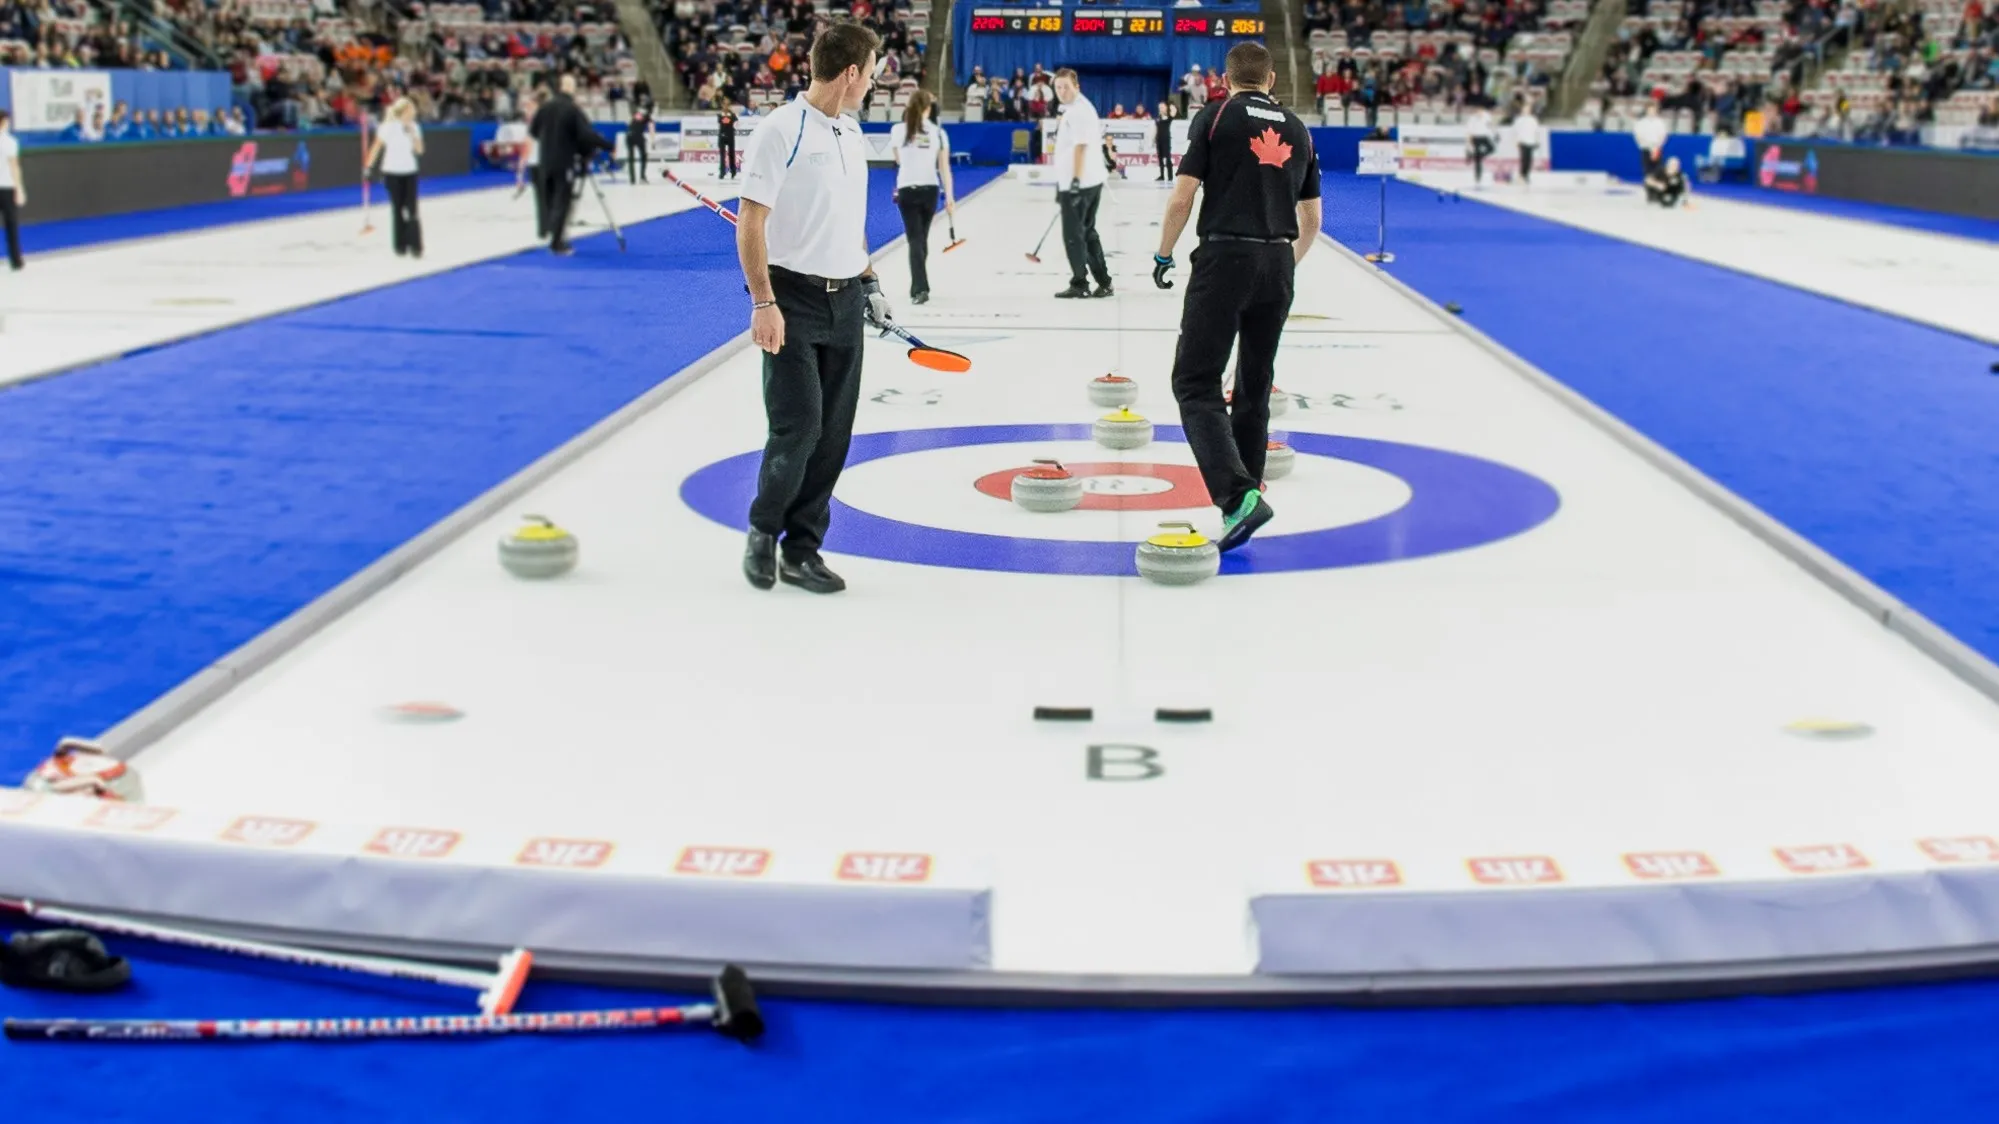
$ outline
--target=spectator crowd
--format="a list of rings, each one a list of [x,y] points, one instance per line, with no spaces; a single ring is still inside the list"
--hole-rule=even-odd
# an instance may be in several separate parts
[[[884,88],[925,77],[928,0],[913,5],[907,0],[838,0],[825,12],[818,12],[808,0],[675,0],[671,5],[655,9],[662,37],[682,82],[692,95],[693,108],[704,111],[746,106],[754,109],[787,101],[810,83],[809,43],[831,18],[852,18],[872,28],[882,40]]]

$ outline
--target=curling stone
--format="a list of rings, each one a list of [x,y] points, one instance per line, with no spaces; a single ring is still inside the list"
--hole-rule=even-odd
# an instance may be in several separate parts
[[[1078,506],[1083,498],[1084,488],[1082,479],[1074,476],[1056,460],[1038,458],[1034,463],[1036,467],[1014,476],[1011,483],[1011,497],[1014,503],[1029,511],[1047,513],[1068,511]]]
[[[527,524],[498,544],[501,565],[511,574],[525,579],[544,579],[557,577],[567,573],[577,565],[579,554],[578,541],[568,532],[557,527],[544,516],[526,515]]]
[[[1272,440],[1267,445],[1264,479],[1269,480],[1279,479],[1290,474],[1295,467],[1296,459],[1296,452],[1285,443]]]
[[[1220,552],[1217,545],[1196,532],[1191,524],[1182,522],[1161,523],[1161,532],[1137,546],[1136,565],[1141,577],[1162,585],[1190,585],[1215,576],[1220,569]]]
[[[138,803],[144,800],[142,784],[136,769],[115,757],[101,745],[84,738],[66,737],[60,741],[53,754],[30,774],[22,786],[28,790],[63,795],[85,795],[107,800]]]
[[[1119,407],[1128,406],[1137,400],[1140,392],[1134,380],[1114,374],[1108,374],[1092,381],[1089,385],[1089,399],[1093,405],[1108,407]]]
[[[1152,440],[1154,429],[1152,423],[1143,417],[1133,413],[1127,407],[1094,422],[1093,435],[1097,444],[1113,449],[1132,449],[1146,445]]]

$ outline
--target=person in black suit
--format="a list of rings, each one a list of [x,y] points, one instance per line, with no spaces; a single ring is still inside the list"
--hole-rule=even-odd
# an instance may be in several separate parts
[[[1158,104],[1158,114],[1155,135],[1155,149],[1159,172],[1157,177],[1158,181],[1171,181],[1175,176],[1172,158],[1172,120],[1174,111],[1172,106],[1165,101]]]
[[[648,182],[647,169],[652,122],[650,105],[635,104],[626,136],[627,146],[627,168],[629,181],[635,185],[642,182]]]
[[[543,175],[547,200],[546,222],[553,253],[565,256],[574,253],[567,240],[568,217],[575,195],[575,176],[588,173],[585,164],[596,151],[612,149],[612,144],[594,129],[574,100],[577,79],[572,75],[562,75],[557,91],[538,109],[530,126],[530,134],[539,147],[539,174]]]
[[[739,172],[736,131],[737,118],[733,104],[725,104],[717,117],[717,134],[719,179],[735,178]]]

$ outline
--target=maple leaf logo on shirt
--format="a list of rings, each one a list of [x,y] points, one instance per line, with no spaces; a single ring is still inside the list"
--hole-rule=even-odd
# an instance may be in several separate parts
[[[1267,164],[1281,168],[1287,163],[1293,152],[1292,147],[1283,141],[1274,128],[1268,127],[1260,134],[1252,137],[1249,142],[1250,148],[1260,164]]]

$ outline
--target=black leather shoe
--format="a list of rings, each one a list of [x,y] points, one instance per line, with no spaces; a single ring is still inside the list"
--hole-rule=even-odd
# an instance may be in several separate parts
[[[768,590],[774,587],[777,577],[776,536],[752,530],[749,534],[743,561],[744,574],[751,585],[759,590]]]
[[[1069,286],[1055,295],[1059,299],[1067,299],[1086,298],[1090,296],[1090,290],[1084,285],[1073,283]]]
[[[1113,287],[1108,283],[1098,285],[1093,291],[1088,294],[1091,298],[1108,298],[1114,296],[1114,292]]]
[[[827,594],[843,591],[846,587],[844,580],[830,571],[820,557],[814,555],[795,560],[785,559],[779,567],[779,579],[788,584],[793,585],[812,593]]]

